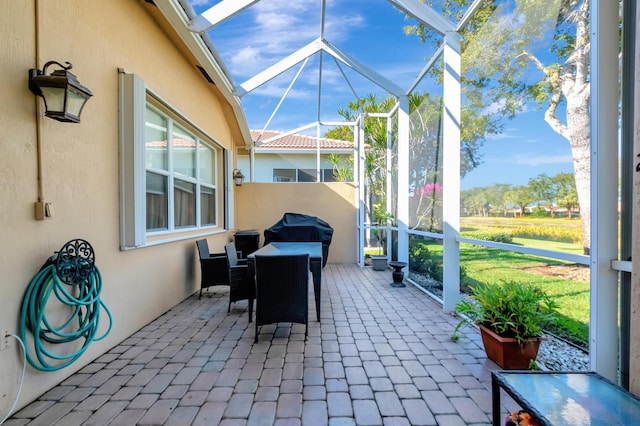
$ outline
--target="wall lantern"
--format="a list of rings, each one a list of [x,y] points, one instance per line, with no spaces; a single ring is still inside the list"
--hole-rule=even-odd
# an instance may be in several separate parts
[[[44,98],[46,116],[61,122],[71,122],[76,123],[80,122],[80,114],[86,102],[93,94],[89,89],[81,85],[74,74],[68,71],[73,65],[66,61],[67,67],[55,61],[49,61],[44,66],[43,70],[35,69],[29,69],[29,88],[35,94]],[[54,64],[62,68],[54,71],[49,75],[47,75],[47,68]]]
[[[239,169],[234,169],[233,174],[233,178],[236,186],[242,186],[242,185],[244,181],[245,177]]]

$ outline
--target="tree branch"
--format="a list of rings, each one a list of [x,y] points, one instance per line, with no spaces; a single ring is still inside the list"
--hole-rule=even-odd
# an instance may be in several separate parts
[[[559,120],[556,114],[556,110],[558,105],[562,98],[562,89],[560,84],[553,85],[553,91],[547,108],[544,116],[545,122],[547,122],[554,132],[560,135],[569,140],[569,130],[567,126]]]

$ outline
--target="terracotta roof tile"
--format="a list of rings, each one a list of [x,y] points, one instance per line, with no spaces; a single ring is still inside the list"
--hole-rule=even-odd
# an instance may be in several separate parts
[[[283,134],[283,132],[275,131],[264,131],[261,136],[259,131],[251,130],[251,135],[253,142],[257,141],[256,149],[316,149],[317,142],[316,138],[308,135],[292,134],[270,141],[269,140]],[[353,143],[348,141],[335,140],[335,139],[320,138],[320,149],[353,149]],[[266,140],[268,142],[259,143]]]

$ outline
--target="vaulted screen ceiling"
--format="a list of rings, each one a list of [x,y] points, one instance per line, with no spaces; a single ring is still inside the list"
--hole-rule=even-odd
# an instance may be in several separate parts
[[[380,99],[409,93],[418,85],[426,70],[440,53],[435,42],[422,42],[417,35],[405,35],[405,27],[423,22],[436,41],[446,32],[455,31],[457,23],[450,22],[439,14],[441,0],[430,2],[431,8],[417,0],[221,0],[179,0],[190,19],[189,30],[204,35],[213,53],[221,58],[232,89],[241,99],[248,126],[252,129],[288,130],[300,128],[312,122],[327,123],[342,121],[337,111],[353,101],[374,94]],[[475,1],[467,11],[472,11],[480,1]]]

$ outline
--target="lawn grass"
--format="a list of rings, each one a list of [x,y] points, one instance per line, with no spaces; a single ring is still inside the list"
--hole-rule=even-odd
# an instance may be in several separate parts
[[[590,298],[589,291],[590,287],[589,282],[582,282],[556,276],[545,275],[528,269],[535,267],[543,267],[547,265],[565,265],[569,263],[553,259],[461,243],[460,248],[460,263],[465,273],[462,278],[461,287],[462,291],[478,282],[499,284],[508,281],[518,281],[540,288],[553,298],[558,305],[558,318],[554,327],[550,327],[549,331],[584,347],[588,345]],[[536,239],[514,238],[512,243],[536,248],[582,254],[581,244]],[[442,260],[442,245],[437,242],[422,241],[418,244],[427,244],[432,259]],[[549,225],[550,223],[562,226],[561,223],[570,222],[571,226],[580,226],[579,220],[535,218],[532,222]],[[503,228],[507,222],[516,222],[519,227],[524,223],[519,219],[498,218]],[[472,218],[476,219],[495,219],[474,221],[474,227],[484,223],[496,223],[496,218]]]
[[[536,239],[532,239],[513,237],[513,243],[516,244],[521,245],[529,247],[562,252],[582,255],[584,252],[582,246],[578,244],[558,241],[552,241]]]
[[[558,305],[558,319],[555,327],[551,327],[550,331],[586,347],[588,339],[589,310],[590,306],[589,283],[571,280],[560,277],[545,275],[526,270],[530,267],[562,264],[566,262],[535,256],[495,249],[482,248],[467,244],[461,244],[460,255],[461,266],[465,268],[466,274],[462,286],[472,286],[478,282],[498,284],[509,281],[516,281],[528,284],[539,288],[548,294]]]

